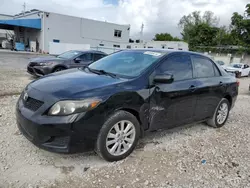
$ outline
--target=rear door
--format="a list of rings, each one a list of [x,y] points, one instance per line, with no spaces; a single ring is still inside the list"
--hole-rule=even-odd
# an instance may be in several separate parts
[[[194,120],[199,121],[207,118],[212,116],[218,104],[222,98],[226,88],[226,83],[224,83],[223,78],[218,68],[215,63],[208,58],[204,56],[196,55],[192,55],[191,57],[192,59],[194,76],[196,80],[196,89],[198,94],[196,107]]]
[[[155,74],[172,74],[174,78],[173,83],[155,83],[154,87],[151,89],[152,91],[150,102],[150,129],[154,130],[162,128],[169,128],[180,124],[192,122],[195,108],[196,100],[195,86],[196,84],[193,78],[192,65],[190,56],[185,54],[178,54],[170,57],[166,60],[155,70]]]

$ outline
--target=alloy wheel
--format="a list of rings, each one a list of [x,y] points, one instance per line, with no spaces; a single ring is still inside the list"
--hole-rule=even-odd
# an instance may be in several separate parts
[[[130,149],[134,142],[135,141],[136,131],[135,127],[133,123],[127,120],[122,120],[124,121],[120,121],[113,126],[108,133],[106,140],[106,147],[109,153],[114,156],[118,156],[122,155],[128,151]]]
[[[218,124],[223,124],[227,118],[228,113],[229,109],[228,105],[226,104],[228,103],[222,103],[219,108],[217,114],[217,118],[216,116]]]

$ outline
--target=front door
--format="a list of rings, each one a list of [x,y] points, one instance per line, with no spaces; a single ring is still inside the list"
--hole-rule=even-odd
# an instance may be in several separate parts
[[[160,64],[160,66],[156,69],[154,74],[172,74],[174,79],[172,83],[168,84],[162,83],[155,83],[153,88],[151,88],[152,95],[150,101],[150,129],[153,130],[164,128],[168,128],[182,124],[188,123],[192,122],[196,103],[196,92],[195,88],[196,86],[196,82],[193,78],[193,71],[192,66],[191,59],[189,55],[175,55],[170,57],[166,60]]]
[[[249,65],[245,64],[242,66],[242,72],[241,76],[246,76],[250,75],[250,69]]]
[[[85,53],[77,57],[72,61],[71,66],[72,68],[83,67],[83,66],[91,64],[93,61],[93,53]]]

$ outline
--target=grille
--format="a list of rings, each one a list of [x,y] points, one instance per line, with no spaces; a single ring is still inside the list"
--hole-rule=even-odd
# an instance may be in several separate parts
[[[28,99],[26,101],[24,100],[23,99],[24,107],[32,111],[35,111],[39,109],[44,103],[45,102],[40,101],[30,97],[28,97]]]
[[[33,67],[34,66],[38,65],[38,63],[34,62],[30,62],[29,66]]]
[[[28,71],[31,72],[33,72],[33,69],[29,67],[28,66]]]

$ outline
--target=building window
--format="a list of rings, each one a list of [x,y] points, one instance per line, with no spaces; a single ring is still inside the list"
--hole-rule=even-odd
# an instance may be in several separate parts
[[[121,30],[114,30],[114,36],[117,37],[121,38],[122,32]]]
[[[131,45],[127,45],[127,49],[131,49]]]
[[[104,46],[104,44],[99,44],[99,46]]]
[[[120,45],[113,45],[113,47],[118,48],[120,48]]]
[[[56,43],[60,43],[60,40],[56,39],[53,39],[53,42]]]

